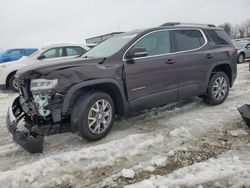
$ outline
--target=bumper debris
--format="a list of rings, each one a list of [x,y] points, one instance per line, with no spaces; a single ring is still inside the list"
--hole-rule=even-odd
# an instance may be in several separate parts
[[[19,97],[17,97],[13,102],[9,109],[8,108],[6,123],[9,131],[13,137],[13,140],[23,148],[29,152],[32,153],[42,153],[43,151],[43,146],[44,136],[42,135],[36,135],[38,134],[32,135],[30,132],[18,130],[18,125],[20,121],[24,118],[24,113],[21,106],[19,101]]]

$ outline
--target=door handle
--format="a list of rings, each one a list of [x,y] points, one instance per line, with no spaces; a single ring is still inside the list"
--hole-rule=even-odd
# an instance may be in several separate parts
[[[210,59],[214,58],[213,57],[213,55],[209,54],[208,53],[205,57],[205,58]]]
[[[172,59],[168,59],[165,63],[166,64],[172,64],[176,63],[176,61]]]

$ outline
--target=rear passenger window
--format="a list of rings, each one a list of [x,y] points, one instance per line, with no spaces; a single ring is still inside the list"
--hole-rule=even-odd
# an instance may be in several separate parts
[[[64,56],[63,55],[63,49],[61,48],[56,48],[49,50],[44,53],[43,55],[45,58],[43,59],[51,58],[55,58]]]
[[[205,40],[202,34],[199,30],[175,30],[174,32],[176,37],[177,47],[177,51],[184,51],[196,49],[204,45],[205,44]]]
[[[83,55],[86,51],[79,47],[68,47],[66,48],[67,54],[67,56],[70,56]]]
[[[227,45],[231,44],[231,41],[229,37],[224,31],[214,30],[209,30],[207,31],[211,38],[217,46],[218,45]]]
[[[169,31],[157,31],[159,32],[154,32],[147,35],[138,41],[132,48],[146,48],[148,53],[148,56],[165,54],[171,52],[170,40],[170,36]]]

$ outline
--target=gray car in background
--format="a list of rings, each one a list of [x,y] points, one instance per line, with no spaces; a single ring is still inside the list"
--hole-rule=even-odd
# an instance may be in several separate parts
[[[234,42],[234,44],[238,53],[238,61],[239,63],[243,63],[245,60],[246,59],[250,58],[250,41],[245,40],[242,40]]]

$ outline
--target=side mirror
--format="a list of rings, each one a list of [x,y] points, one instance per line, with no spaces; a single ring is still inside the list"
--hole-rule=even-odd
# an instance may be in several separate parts
[[[250,49],[250,45],[248,45],[247,44],[246,49]]]
[[[130,60],[136,58],[145,57],[149,54],[148,53],[146,48],[134,48],[130,50],[129,50],[126,55],[126,59]]]
[[[40,60],[45,59],[47,57],[44,55],[39,56],[37,59]]]

